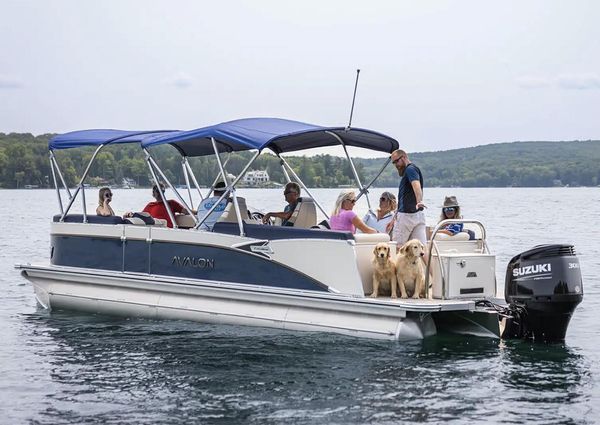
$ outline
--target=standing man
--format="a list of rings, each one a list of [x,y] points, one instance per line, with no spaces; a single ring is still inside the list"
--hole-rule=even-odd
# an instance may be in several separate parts
[[[391,153],[391,160],[401,178],[398,194],[398,208],[393,220],[388,225],[386,230],[389,232],[393,226],[392,240],[396,241],[399,247],[411,239],[419,239],[425,246],[427,242],[426,235],[426,226],[425,215],[423,211],[426,207],[423,201],[423,177],[419,168],[410,161],[406,152],[399,149]]]

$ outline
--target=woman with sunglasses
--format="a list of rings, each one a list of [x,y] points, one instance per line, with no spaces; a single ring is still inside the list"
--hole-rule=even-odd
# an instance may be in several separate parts
[[[339,195],[329,221],[330,229],[355,233],[357,229],[364,233],[376,233],[378,231],[366,225],[354,211],[352,211],[357,199],[354,191],[342,191]]]
[[[397,208],[397,204],[395,195],[387,191],[383,192],[379,200],[379,207],[376,212],[368,211],[363,220],[366,225],[375,229],[380,233],[386,233],[386,227],[392,220],[395,212]]]
[[[440,220],[441,221],[448,219],[462,219],[460,207],[455,196],[447,196],[444,201],[442,210]],[[447,234],[445,235],[453,236],[463,231],[464,226],[463,223],[451,223],[453,224],[448,224],[443,228],[438,231],[438,233]]]
[[[98,206],[96,209],[96,214],[100,216],[113,216],[115,215],[109,203],[112,201],[112,194],[111,189],[107,187],[104,187],[99,190],[99,195]]]

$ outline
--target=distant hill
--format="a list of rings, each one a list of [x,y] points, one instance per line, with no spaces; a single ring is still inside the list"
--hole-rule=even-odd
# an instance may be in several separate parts
[[[483,187],[529,186],[534,187],[570,185],[575,186],[598,186],[600,182],[600,141],[575,141],[571,142],[520,142],[495,144],[468,148],[434,152],[410,153],[410,158],[423,170],[426,187],[438,186]],[[11,188],[33,185],[48,188],[52,179],[48,158],[47,144],[52,134],[36,136],[26,133],[0,134],[0,187]],[[145,186],[151,184],[144,158],[138,146],[130,145],[106,147],[98,156],[87,181],[93,184],[119,184],[125,176],[134,180],[140,185]],[[353,185],[353,172],[344,158],[330,155],[318,155],[310,158],[299,156],[286,156],[288,162],[309,187],[332,187]],[[64,176],[69,185],[74,185],[94,149],[85,148],[60,151],[56,154]],[[169,180],[176,184],[183,184],[180,155],[173,148],[165,146],[157,148],[160,152],[157,159]],[[189,160],[201,185],[211,184],[218,169],[213,157],[202,157]],[[260,156],[252,168],[268,171],[272,181],[283,183],[284,177],[277,158],[273,155],[266,154]],[[382,166],[382,158],[369,159],[355,158],[357,170],[363,182],[369,182]],[[250,152],[233,153],[227,165],[229,173],[238,174],[251,156]],[[376,183],[380,187],[392,187],[398,185],[398,177],[391,163]]]
[[[541,187],[569,185],[574,186],[596,186],[600,184],[600,141],[588,141],[556,142],[518,142],[493,144],[467,148],[433,152],[409,153],[410,158],[423,172],[426,186],[459,187]],[[363,167],[362,171],[367,179],[375,174],[381,166],[381,159],[356,159]],[[386,170],[376,184],[381,187],[398,185],[398,177]]]

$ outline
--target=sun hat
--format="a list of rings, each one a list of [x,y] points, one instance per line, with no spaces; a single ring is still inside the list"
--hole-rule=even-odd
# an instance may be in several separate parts
[[[458,207],[459,205],[458,200],[457,202],[456,196],[446,196],[442,207]]]

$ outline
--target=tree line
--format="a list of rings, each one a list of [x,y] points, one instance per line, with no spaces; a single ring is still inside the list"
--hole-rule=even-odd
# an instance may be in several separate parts
[[[596,186],[600,184],[600,141],[576,141],[572,142],[514,142],[435,152],[411,153],[410,157],[423,171],[426,186],[461,187],[537,187],[566,185],[577,186]],[[53,184],[47,147],[52,134],[34,136],[28,133],[0,133],[0,188],[17,188],[29,185],[48,188]],[[139,186],[151,186],[151,177],[139,145],[109,145],[101,151],[91,169],[86,183],[119,185],[124,177],[134,179]],[[353,172],[345,158],[325,154],[311,157],[299,156],[285,156],[288,162],[308,187],[335,187],[355,184]],[[93,153],[93,147],[54,151],[66,181],[71,186],[76,184]],[[169,180],[175,184],[185,184],[179,153],[169,145],[153,148],[155,158]],[[219,170],[213,155],[189,159],[200,185],[210,185]],[[256,160],[251,169],[267,170],[272,181],[284,183],[285,179],[279,160],[275,155],[265,153]],[[370,181],[384,163],[382,158],[355,158],[356,169],[363,183]],[[249,152],[231,153],[226,169],[233,174],[238,174],[253,155]],[[381,187],[392,187],[398,185],[398,175],[390,164],[375,184]]]

